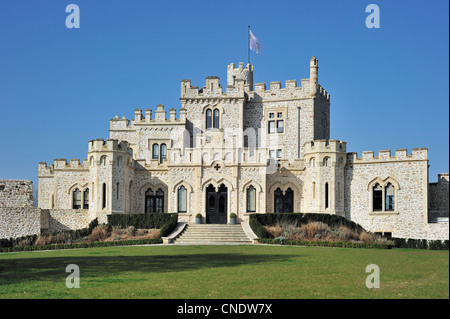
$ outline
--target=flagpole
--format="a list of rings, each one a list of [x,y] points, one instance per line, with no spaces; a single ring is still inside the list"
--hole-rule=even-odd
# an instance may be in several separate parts
[[[248,64],[250,64],[250,24],[248,27]]]

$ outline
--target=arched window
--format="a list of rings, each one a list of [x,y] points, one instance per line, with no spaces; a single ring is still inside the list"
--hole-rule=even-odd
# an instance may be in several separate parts
[[[372,193],[373,199],[373,211],[382,211],[383,205],[382,206],[383,196],[383,190],[380,184],[378,183],[376,183],[373,187],[373,195]]]
[[[152,150],[152,159],[157,160],[159,159],[159,145],[155,143],[154,145],[153,143]]]
[[[277,213],[292,213],[293,211],[294,205],[293,207],[294,201],[294,193],[293,191],[290,187],[286,190],[284,196],[283,194],[282,189],[278,188],[275,190],[274,197],[274,203],[275,201],[274,212]]]
[[[148,189],[145,194],[145,212],[148,213],[163,213],[164,211],[164,192],[160,189],[155,193],[150,189]]]
[[[83,193],[83,209],[89,209],[89,187],[88,189],[87,187]]]
[[[323,160],[323,167],[328,167],[330,163],[330,159],[329,157],[325,157]]]
[[[329,206],[329,184],[327,183],[325,183],[325,208],[326,210]]]
[[[316,195],[316,183],[314,182],[313,181],[312,186],[313,199],[315,199]]]
[[[212,112],[209,108],[206,112],[206,130],[211,129],[212,119]]]
[[[107,165],[106,164],[107,157],[106,156],[102,156],[100,159],[100,164],[103,166]]]
[[[247,189],[247,212],[256,212],[256,191],[255,187],[251,186]]]
[[[178,190],[178,211],[179,213],[183,213],[187,212],[187,190],[184,186],[180,186]]]
[[[394,211],[395,209],[395,190],[394,186],[390,183],[388,183],[385,188],[385,210],[388,211]]]
[[[311,168],[314,168],[315,166],[315,158],[314,157],[310,159],[310,163],[309,163]]]
[[[73,192],[73,209],[81,209],[81,192],[77,187]]]
[[[165,161],[167,157],[167,148],[166,144],[161,144],[160,151],[160,163],[163,163],[164,159]]]
[[[219,127],[219,110],[217,109],[215,109],[214,112],[213,124],[213,128],[214,128],[218,129]]]

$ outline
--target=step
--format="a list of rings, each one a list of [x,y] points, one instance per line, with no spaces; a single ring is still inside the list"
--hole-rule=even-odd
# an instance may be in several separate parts
[[[176,244],[213,244],[215,243],[220,244],[252,244],[252,241],[247,236],[240,224],[233,225],[219,224],[189,224],[184,231],[175,241]]]

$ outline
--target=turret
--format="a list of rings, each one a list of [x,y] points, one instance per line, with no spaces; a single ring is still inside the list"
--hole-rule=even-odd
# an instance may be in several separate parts
[[[240,62],[238,68],[235,68],[235,64],[231,63],[227,68],[227,86],[235,86],[235,81],[239,79],[244,80],[245,84],[244,83],[245,89],[246,90],[253,91],[253,67],[251,64],[247,64],[246,68],[244,68],[244,63]]]
[[[310,61],[310,94],[313,98],[316,95],[318,86],[318,60],[316,57],[312,57]]]

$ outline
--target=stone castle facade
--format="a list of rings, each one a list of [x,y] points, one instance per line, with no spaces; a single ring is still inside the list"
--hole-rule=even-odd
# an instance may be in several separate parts
[[[229,223],[230,213],[237,214],[238,221],[245,222],[252,213],[270,213],[293,212],[338,214],[360,224],[368,230],[405,238],[434,239],[448,239],[448,174],[440,174],[439,183],[429,185],[427,148],[417,148],[408,153],[406,149],[399,149],[393,154],[389,151],[354,153],[347,153],[346,142],[330,138],[330,95],[318,83],[318,61],[314,56],[310,61],[310,75],[308,79],[286,81],[283,87],[280,82],[271,82],[268,89],[264,83],[253,83],[253,65],[240,63],[228,65],[225,91],[216,76],[207,77],[204,87],[192,86],[190,80],[182,80],[180,88],[181,110],[170,109],[168,113],[161,104],[155,111],[136,109],[132,120],[117,116],[110,121],[110,138],[106,141],[99,139],[89,141],[87,159],[83,161],[56,159],[52,165],[39,163],[39,208],[50,212],[57,211],[60,219],[64,210],[69,214],[82,214],[86,223],[96,217],[105,222],[107,214],[159,212],[164,213],[177,212],[182,221],[193,222],[199,212],[205,223]]]

